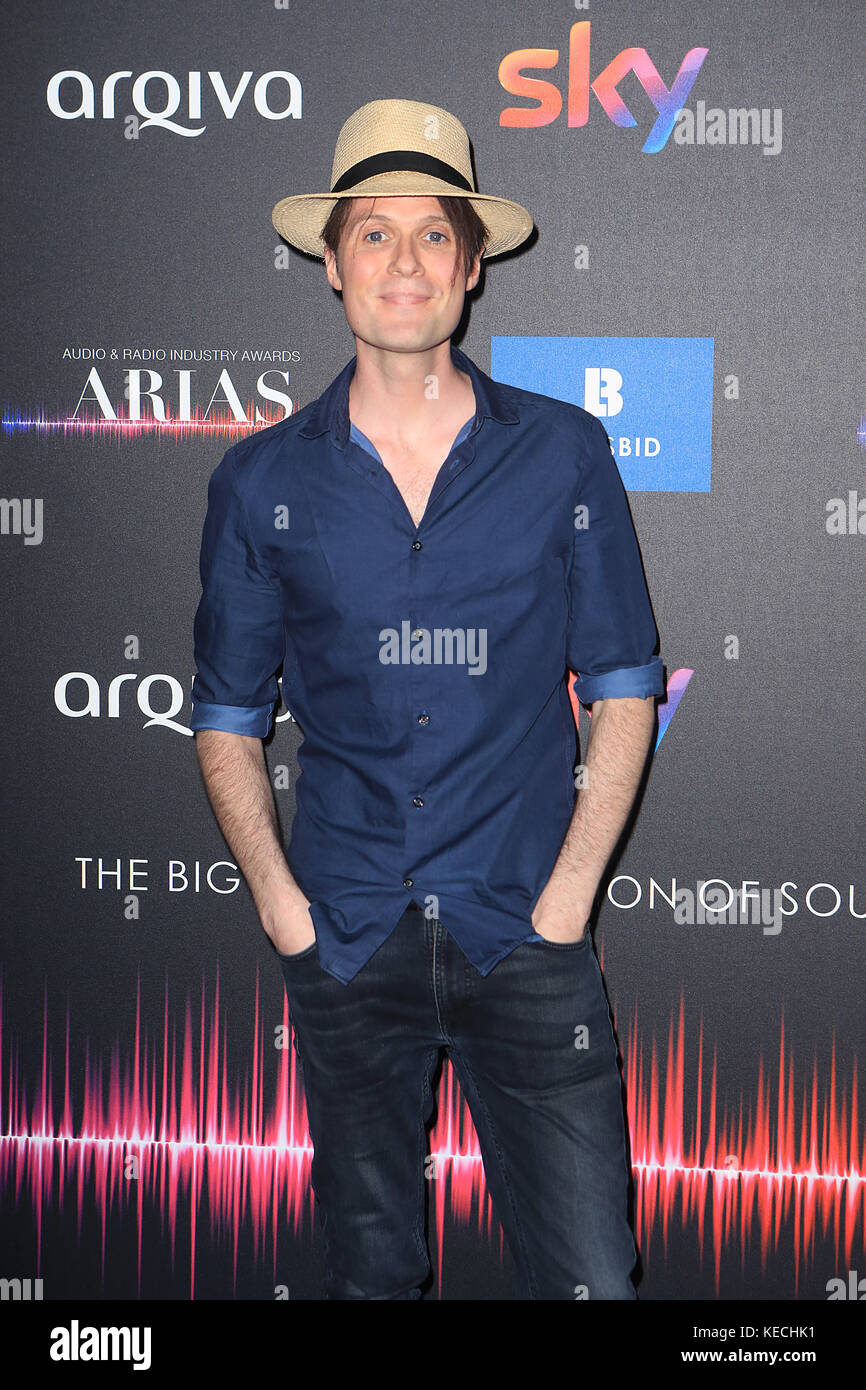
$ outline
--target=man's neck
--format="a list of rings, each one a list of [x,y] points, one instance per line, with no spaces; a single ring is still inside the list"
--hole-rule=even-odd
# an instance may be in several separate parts
[[[460,425],[473,414],[474,394],[469,376],[455,368],[451,357],[450,340],[421,353],[395,353],[374,348],[356,339],[357,359],[349,390],[349,419],[368,436],[414,444]]]

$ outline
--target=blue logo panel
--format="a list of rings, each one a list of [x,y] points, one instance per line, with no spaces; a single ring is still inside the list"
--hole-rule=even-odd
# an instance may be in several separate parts
[[[499,381],[576,404],[598,417],[605,426],[625,488],[632,491],[710,492],[711,480],[713,338],[613,338],[496,336],[491,339],[491,376]]]

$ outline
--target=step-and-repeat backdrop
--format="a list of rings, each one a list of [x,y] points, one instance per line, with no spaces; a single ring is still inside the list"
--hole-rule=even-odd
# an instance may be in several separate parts
[[[860,6],[853,0],[760,0],[611,0],[426,5],[412,0],[188,0],[137,5],[22,0],[4,9],[4,279],[0,531],[4,583],[2,715],[6,796],[0,1037],[2,1276],[26,1298],[316,1299],[322,1262],[305,1112],[281,972],[206,800],[189,725],[200,540],[209,476],[228,446],[313,401],[353,355],[355,345],[321,263],[287,248],[269,222],[279,196],[328,188],[335,136],[350,112],[376,97],[410,97],[452,110],[470,131],[479,186],[529,207],[538,231],[521,251],[488,263],[458,343],[490,375],[579,403],[603,420],[633,508],[669,686],[636,828],[605,879],[595,933],[623,1059],[643,1300],[856,1298],[864,1286],[864,1133],[863,582],[866,547],[866,442],[855,308],[863,193],[855,138]],[[433,1298],[511,1298],[512,1261],[491,1206],[466,1104],[445,1058],[426,1166]],[[285,837],[290,829],[300,731],[284,705],[265,751]]]

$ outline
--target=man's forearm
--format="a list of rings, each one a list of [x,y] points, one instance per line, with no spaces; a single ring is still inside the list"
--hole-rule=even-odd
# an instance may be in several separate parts
[[[594,703],[584,769],[584,786],[580,788],[571,821],[545,892],[568,898],[576,914],[585,919],[589,915],[599,882],[628,817],[644,768],[654,725],[654,699],[625,697],[605,699]]]
[[[277,913],[279,904],[304,897],[289,869],[280,841],[273,793],[267,773],[262,742],[257,738],[204,728],[195,734],[196,748],[208,796],[223,834],[247,883],[266,929]]]

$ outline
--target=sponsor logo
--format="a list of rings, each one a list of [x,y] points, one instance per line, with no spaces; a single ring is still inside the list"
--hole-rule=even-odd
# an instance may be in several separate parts
[[[570,28],[565,79],[568,127],[584,127],[590,119],[590,92],[596,98],[611,121],[619,127],[633,127],[638,124],[617,88],[629,73],[633,73],[655,108],[657,117],[642,148],[642,152],[657,152],[664,147],[709,50],[702,47],[691,48],[686,54],[670,87],[666,84],[645,48],[627,47],[617,54],[591,82],[590,53],[590,21],[578,21]],[[556,121],[563,108],[563,93],[555,82],[526,76],[523,69],[554,69],[560,62],[560,50],[551,48],[529,48],[511,52],[502,59],[498,72],[500,84],[510,93],[532,99],[538,104],[530,107],[507,107],[500,113],[500,125],[508,127],[540,127]]]
[[[302,357],[298,348],[230,348],[186,346],[105,346],[91,345],[65,346],[60,356],[70,380],[64,412],[52,417],[43,409],[32,413],[9,407],[3,413],[3,431],[8,435],[26,432],[92,433],[125,437],[148,433],[170,433],[177,438],[205,434],[239,435],[278,423],[295,411],[294,368]]]
[[[194,732],[175,718],[186,707],[186,696],[182,685],[174,676],[161,673],[141,676],[136,672],[124,672],[110,680],[104,693],[97,677],[84,671],[71,671],[60,676],[54,685],[54,703],[59,712],[67,718],[106,718],[136,717],[135,710],[145,717],[142,728],[161,727],[192,737]],[[275,717],[275,724],[294,720],[291,712],[287,710]],[[167,702],[167,707],[161,711],[153,705]]]
[[[699,100],[694,111],[684,106],[709,51],[705,46],[688,49],[669,88],[644,47],[626,46],[593,77],[590,59],[591,21],[577,21],[569,31],[567,52],[563,55],[558,48],[529,48],[512,51],[503,58],[498,69],[499,82],[508,93],[531,100],[535,105],[506,107],[500,114],[500,126],[515,128],[537,128],[555,123],[564,112],[568,127],[584,127],[590,122],[593,96],[613,124],[624,129],[639,124],[620,91],[621,83],[632,89],[635,78],[656,110],[656,118],[642,146],[642,152],[656,153],[664,148],[673,132],[673,142],[680,145],[761,146],[765,155],[779,155],[782,145],[782,109],[763,106],[716,107]],[[527,74],[527,70],[549,70],[558,69],[555,77],[548,80]]]
[[[659,700],[657,707],[658,721],[658,733],[655,747],[658,748],[669,726],[694,672],[693,668],[679,668],[672,673],[667,682],[667,696],[664,701]]]
[[[631,491],[710,491],[711,469],[713,338],[628,338],[494,337],[491,341],[491,373],[497,380],[579,405],[604,422],[624,485]]]
[[[302,118],[302,86],[297,76],[286,70],[274,70],[261,74],[253,83],[254,71],[248,70],[226,82],[220,71],[189,71],[179,79],[165,70],[149,70],[136,76],[131,69],[109,73],[100,84],[84,71],[69,69],[54,73],[47,84],[46,101],[51,114],[62,120],[117,119],[117,108],[131,108],[135,116],[124,116],[127,124],[133,119],[135,135],[146,128],[159,128],[184,137],[197,137],[207,129],[202,113],[232,120],[245,102],[267,121]],[[186,125],[173,119],[179,115]]]
[[[273,423],[292,414],[292,397],[276,387],[272,377],[288,386],[290,372],[271,369],[257,376],[255,389],[259,396],[282,406],[282,414],[275,419],[262,413],[258,406],[254,406],[254,415],[250,418],[241,400],[228,368],[223,368],[212,390],[208,390],[209,398],[202,414],[199,406],[193,407],[193,376],[197,374],[192,368],[175,368],[168,372],[158,372],[150,368],[132,368],[123,373],[125,408],[114,408],[98,369],[95,365],[90,372],[69,419],[74,422],[88,402],[97,407],[101,420],[114,421],[122,417],[136,422],[146,418],[165,424],[171,421],[188,422],[195,418],[206,422],[215,405],[227,406],[233,420],[239,423]]]

